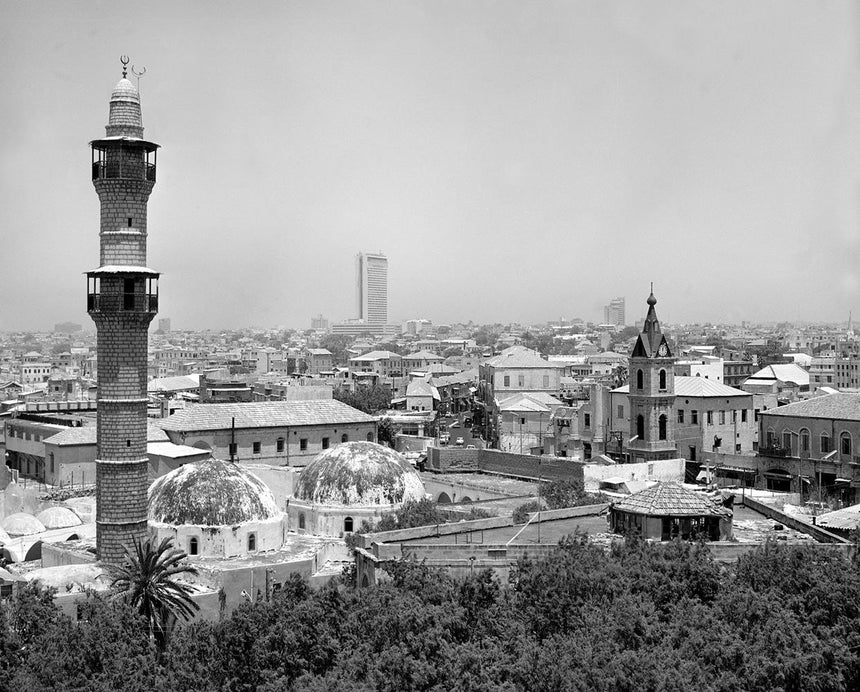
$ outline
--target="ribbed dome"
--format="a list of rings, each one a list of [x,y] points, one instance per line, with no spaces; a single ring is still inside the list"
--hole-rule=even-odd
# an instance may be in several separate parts
[[[276,518],[281,515],[271,491],[261,480],[239,465],[210,457],[206,460],[186,464],[153,482],[149,489],[149,520],[172,525],[192,525],[215,526],[233,525]]]
[[[34,515],[22,512],[18,512],[10,515],[5,518],[2,523],[2,527],[10,537],[36,534],[45,531],[45,527]]]
[[[111,101],[133,101],[139,103],[140,99],[139,93],[137,89],[131,81],[124,77],[119,80],[111,95]]]
[[[297,499],[316,504],[351,506],[391,505],[424,498],[425,490],[419,475],[400,454],[391,449],[372,442],[347,442],[320,453],[300,474],[294,493]]]
[[[75,512],[66,507],[58,506],[45,509],[35,517],[48,529],[64,528],[81,525],[82,521]]]

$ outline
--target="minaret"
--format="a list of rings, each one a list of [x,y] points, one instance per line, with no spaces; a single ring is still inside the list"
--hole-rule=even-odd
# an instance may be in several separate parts
[[[112,93],[105,138],[92,141],[92,180],[100,202],[100,267],[88,272],[88,312],[97,327],[98,399],[97,411],[96,508],[98,559],[108,563],[121,563],[125,556],[124,547],[144,538],[147,530],[147,359],[148,327],[157,311],[157,283],[159,274],[146,266],[147,202],[155,181],[157,144],[144,140],[138,89],[126,78],[128,58],[123,55],[123,75]]]
[[[674,367],[675,359],[663,334],[655,311],[656,299],[652,290],[647,300],[648,310],[643,329],[638,338],[629,362],[629,390],[630,426],[628,449],[631,462],[677,458],[677,451],[674,434]]]

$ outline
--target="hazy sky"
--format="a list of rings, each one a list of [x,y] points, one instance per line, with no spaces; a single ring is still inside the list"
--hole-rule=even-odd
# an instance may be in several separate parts
[[[660,317],[670,321],[844,320],[850,308],[860,318],[860,4],[853,2],[527,1],[147,2],[0,2],[0,233],[2,253],[0,330],[49,328],[62,319],[92,325],[85,312],[85,271],[98,265],[99,204],[90,180],[88,141],[104,135],[110,92],[121,74],[120,54],[148,70],[140,82],[146,138],[160,143],[158,181],[149,203],[149,265],[162,272],[160,313],[178,329],[284,325],[306,328],[317,312],[335,320],[354,316],[354,254],[382,250],[389,258],[390,321],[423,316],[436,321],[543,321],[561,316],[602,320],[602,306],[617,294],[627,297],[628,322],[644,315],[649,282],[654,280]]]

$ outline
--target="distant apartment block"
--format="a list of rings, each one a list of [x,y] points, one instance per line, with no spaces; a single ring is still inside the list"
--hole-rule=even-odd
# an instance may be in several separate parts
[[[618,327],[624,327],[626,322],[625,319],[625,297],[618,297],[611,300],[609,304],[604,307],[604,323],[614,325]]]
[[[167,334],[171,332],[171,318],[160,318],[158,321],[158,327],[157,331],[162,334]]]
[[[311,319],[311,329],[316,330],[320,330],[324,331],[329,329],[329,322],[321,313],[319,315]]]

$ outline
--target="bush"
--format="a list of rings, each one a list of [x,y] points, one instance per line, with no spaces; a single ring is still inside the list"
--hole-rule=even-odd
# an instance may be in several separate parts
[[[537,500],[532,500],[517,507],[513,514],[513,520],[515,524],[524,524],[528,519],[528,515],[532,513],[547,509],[546,504]]]

